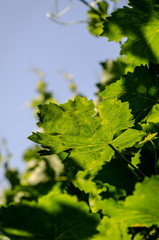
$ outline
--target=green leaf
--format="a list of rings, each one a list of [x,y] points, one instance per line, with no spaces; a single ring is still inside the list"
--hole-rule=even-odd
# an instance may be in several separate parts
[[[29,137],[29,139],[40,144],[44,145],[56,153],[64,151],[69,151],[69,160],[72,159],[72,162],[79,166],[79,170],[86,170],[92,173],[96,173],[106,161],[109,162],[114,154],[114,150],[109,146],[110,142],[112,146],[115,140],[116,146],[122,148],[127,141],[124,137],[118,142],[114,139],[116,134],[123,130],[133,126],[134,121],[129,109],[128,103],[122,103],[115,99],[105,99],[97,106],[98,114],[95,111],[95,106],[92,101],[88,101],[86,98],[76,97],[74,101],[69,100],[66,104],[59,105],[52,104],[40,106],[40,111],[39,115],[40,121],[37,125],[44,129],[44,133],[38,132]],[[138,141],[140,133],[137,131],[131,131],[129,138],[130,144],[127,143],[126,147],[130,147]],[[132,136],[133,140],[130,140]],[[136,133],[136,138],[134,137]]]
[[[144,236],[139,233],[140,234],[135,235],[134,239],[132,240],[145,240],[145,236]]]
[[[14,237],[22,237],[26,239],[44,239],[48,240],[55,239],[64,240],[62,239],[74,240],[78,239],[85,240],[90,239],[91,236],[97,232],[96,228],[99,221],[99,216],[96,214],[90,214],[89,209],[86,203],[77,201],[76,197],[65,194],[56,194],[50,193],[50,194],[39,199],[39,203],[31,202],[23,202],[22,204],[12,205],[8,207],[1,207],[0,212],[0,229],[4,232],[9,236]]]
[[[104,217],[101,222],[99,226],[98,225],[98,229],[100,233],[94,236],[95,237],[91,240],[103,240],[107,239],[108,240],[112,240],[112,236],[114,240],[129,240],[133,239],[130,237],[132,236],[127,233],[128,231],[125,226],[124,224],[116,224],[116,222],[112,219],[110,219],[106,217]]]
[[[157,123],[155,124],[159,123],[159,103],[157,103],[157,104],[153,106],[149,115],[148,116],[147,120],[148,122]]]
[[[91,193],[89,192],[96,194],[98,193],[96,192],[100,192],[98,190],[95,182],[93,182],[91,178],[89,179],[86,173],[81,171],[79,171],[76,175],[74,181],[73,179],[73,184],[74,184],[76,188],[77,186],[80,190],[85,192],[86,193]]]
[[[106,98],[110,99],[111,98],[118,97],[116,98],[121,99],[122,102],[128,101],[131,109],[132,109],[132,113],[137,121],[141,121],[143,119],[150,113],[153,106],[156,105],[159,96],[158,89],[159,80],[158,76],[152,73],[151,70],[146,67],[140,66],[142,67],[136,67],[133,73],[127,73],[129,74],[123,76],[120,80],[115,83],[112,83],[109,87],[108,85],[104,91],[100,93],[100,96],[105,99]]]
[[[107,183],[102,183],[102,182],[98,180],[96,181],[95,181],[97,186],[97,190],[93,192],[93,191],[89,193],[89,203],[91,210],[92,213],[97,213],[101,211],[101,210],[98,206],[98,202],[102,200],[103,199],[107,199],[112,198],[116,200],[125,198],[126,194],[125,190],[123,189],[118,189],[114,186],[111,185]]]
[[[135,152],[135,156],[131,158],[131,161],[133,165],[137,167],[138,165],[139,163],[140,165],[140,161],[141,153],[140,154],[141,150],[139,150],[136,154]]]
[[[97,3],[98,8],[94,10],[92,7],[90,11],[88,11],[89,19],[88,29],[92,34],[96,36],[100,36],[103,31],[103,27],[104,19],[106,19],[107,15],[107,11],[108,5],[105,1],[102,1]]]
[[[124,223],[129,227],[152,227],[150,226],[155,225],[159,226],[159,207],[158,209],[159,203],[159,176],[152,176],[154,177],[144,179],[144,182],[136,184],[136,188],[133,195],[126,198],[125,202],[117,202],[111,199],[103,201],[100,206],[103,211],[104,215],[106,215],[112,218],[117,222],[120,223]]]
[[[121,51],[121,55],[126,55],[126,59],[128,63],[132,63],[135,65],[148,64],[150,61],[154,63],[159,63],[159,47],[158,49],[159,33],[158,31],[159,27],[159,4],[157,0],[130,0],[129,3],[130,7],[124,7],[123,9],[119,9],[112,14],[112,16],[107,18],[107,21],[105,21],[104,28],[103,36],[107,36],[110,41],[114,41],[119,42],[125,37],[127,37],[127,41],[122,44]]]
[[[134,144],[134,142],[139,142],[141,138],[146,134],[144,133],[134,129],[129,129],[127,130],[121,134],[114,140],[113,141],[113,147],[117,148],[117,149],[121,150],[125,148],[129,148],[133,146]]]

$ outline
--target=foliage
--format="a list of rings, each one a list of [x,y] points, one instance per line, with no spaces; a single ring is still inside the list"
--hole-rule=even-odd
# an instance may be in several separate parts
[[[103,25],[104,21],[107,16],[107,14],[108,4],[104,1],[100,1],[102,2],[97,2],[97,5],[98,9],[91,8],[88,12],[89,17],[90,15],[89,21],[88,28],[91,33],[96,36],[100,36],[102,34],[103,30]]]
[[[104,24],[104,29],[103,36],[107,36],[110,41],[114,40],[119,43],[123,37],[127,37],[127,41],[122,44],[121,53],[122,55],[126,55],[127,62],[132,63],[136,65],[147,64],[150,62],[157,64],[159,60],[159,52],[158,47],[159,35],[158,31],[159,21],[159,8],[157,0],[129,0],[129,7],[124,7],[123,9],[119,9],[113,13],[111,17],[107,18]]]
[[[16,171],[10,170],[8,162],[6,166],[6,176],[10,182],[11,187],[3,193],[3,202],[0,209],[0,240],[19,240],[23,239],[34,240],[38,239],[101,240],[109,239],[122,240],[155,240],[159,239],[159,172],[158,162],[159,144],[158,140],[159,126],[159,75],[158,42],[158,19],[159,3],[155,0],[130,0],[129,6],[114,11],[110,17],[106,17],[108,4],[104,1],[98,3],[96,9],[91,8],[88,14],[90,19],[88,27],[91,33],[97,36],[102,35],[112,40],[120,41],[123,37],[127,37],[127,41],[121,44],[121,54],[127,55],[116,60],[108,60],[102,64],[104,80],[98,84],[98,105],[84,97],[77,96],[72,100],[60,105],[56,103],[51,94],[47,91],[44,79],[40,79],[38,87],[39,97],[33,101],[31,105],[38,113],[38,123],[39,131],[32,134],[29,139],[37,144],[25,152],[24,159],[27,164],[26,170],[22,176]]]

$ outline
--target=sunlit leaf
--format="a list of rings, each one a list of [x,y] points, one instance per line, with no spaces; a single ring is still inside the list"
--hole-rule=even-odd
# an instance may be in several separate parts
[[[115,99],[106,99],[97,106],[98,114],[95,111],[95,106],[92,101],[89,101],[85,98],[78,97],[73,101],[69,100],[66,104],[59,105],[52,104],[40,106],[40,111],[39,115],[40,121],[37,125],[44,129],[44,133],[34,133],[29,138],[33,141],[46,146],[54,152],[57,153],[64,151],[69,151],[69,158],[79,166],[79,170],[86,170],[94,173],[98,171],[105,162],[109,162],[114,154],[114,150],[109,145],[115,143],[115,146],[124,149],[124,143],[126,147],[130,147],[140,140],[141,136],[140,132],[136,130],[129,130],[127,136],[125,132],[122,136],[114,139],[116,133],[133,126],[134,121],[129,109],[128,103],[122,103]],[[127,141],[126,137],[129,137],[129,141]]]
[[[104,217],[101,222],[99,226],[98,225],[98,229],[100,233],[94,236],[95,237],[91,240],[103,240],[107,239],[108,240],[112,240],[112,236],[114,240],[131,240],[131,235],[128,234],[128,230],[127,230],[125,225],[123,224],[118,224],[112,219],[110,219],[106,217]]]

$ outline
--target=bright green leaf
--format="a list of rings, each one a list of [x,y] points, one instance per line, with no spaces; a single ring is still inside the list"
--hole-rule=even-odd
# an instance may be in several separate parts
[[[77,186],[80,190],[85,192],[86,193],[91,193],[89,192],[96,194],[97,194],[98,190],[97,189],[96,183],[92,181],[91,177],[90,179],[89,179],[86,174],[85,172],[79,171],[76,175],[74,181],[73,179],[73,184],[74,184],[76,188]]]
[[[159,103],[157,103],[157,104],[153,106],[151,111],[149,115],[148,116],[147,121],[150,122],[155,123],[159,123]]]
[[[141,153],[141,148],[136,154],[135,152],[135,156],[131,158],[131,163],[135,166],[137,167],[140,162],[140,158],[141,154],[140,151]]]
[[[117,145],[117,140],[114,139],[116,133],[133,126],[134,121],[129,109],[128,103],[122,103],[115,99],[105,99],[97,106],[98,114],[95,111],[95,106],[92,101],[88,101],[86,98],[76,97],[74,101],[69,100],[66,104],[59,105],[52,104],[40,106],[40,111],[39,115],[40,121],[37,125],[44,129],[44,133],[38,132],[29,137],[33,141],[46,146],[54,152],[58,153],[66,150],[70,152],[69,158],[79,166],[79,170],[87,170],[93,173],[97,172],[106,161],[109,162],[114,154],[113,150],[109,145],[109,144],[113,145],[114,140],[117,146],[124,146],[127,141],[123,136]],[[129,137],[130,144],[126,143],[128,148],[140,140],[139,137],[140,133],[137,131],[132,131]],[[134,137],[136,132],[136,138]],[[133,139],[131,142],[131,136]]]
[[[100,233],[95,236],[92,240],[112,240],[112,237],[115,240],[132,240],[131,235],[128,234],[128,230],[127,230],[125,225],[123,224],[118,224],[112,219],[110,219],[106,217],[104,217],[101,222],[99,226],[98,225],[98,229]]]
[[[121,134],[114,140],[113,141],[113,147],[114,147],[120,150],[125,148],[129,148],[133,146],[134,144],[134,142],[139,142],[141,138],[146,134],[144,133],[134,129],[129,129],[127,130]]]

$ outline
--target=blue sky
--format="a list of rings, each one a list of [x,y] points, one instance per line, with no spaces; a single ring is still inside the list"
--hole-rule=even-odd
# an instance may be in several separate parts
[[[100,67],[99,63],[108,59],[116,58],[119,54],[119,45],[112,42],[108,42],[106,38],[97,38],[93,36],[88,32],[86,23],[78,24],[67,26],[61,26],[51,21],[46,17],[46,13],[51,11],[52,4],[53,0],[0,0],[0,29],[1,33],[0,44],[0,87],[1,91],[0,98],[1,109],[0,130],[0,143],[3,138],[7,139],[9,149],[13,156],[11,160],[11,166],[15,166],[21,170],[25,167],[21,160],[23,152],[32,144],[27,138],[36,128],[36,122],[31,111],[28,106],[30,101],[36,94],[35,90],[38,79],[36,75],[31,72],[32,68],[37,67],[46,73],[46,80],[48,84],[48,89],[53,92],[56,99],[61,103],[66,102],[70,97],[70,93],[68,89],[68,83],[57,71],[65,71],[74,75],[75,81],[78,87],[78,90],[90,99],[94,99],[94,94],[96,90],[95,84],[100,81]],[[74,0],[72,9],[66,14],[63,20],[66,21],[79,20],[85,18],[87,7],[78,0]],[[4,148],[1,146],[1,150]]]

